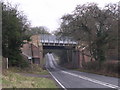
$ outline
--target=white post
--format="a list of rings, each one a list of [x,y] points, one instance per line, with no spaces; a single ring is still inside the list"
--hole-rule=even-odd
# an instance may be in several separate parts
[[[7,70],[8,68],[8,58],[6,58],[7,64]]]

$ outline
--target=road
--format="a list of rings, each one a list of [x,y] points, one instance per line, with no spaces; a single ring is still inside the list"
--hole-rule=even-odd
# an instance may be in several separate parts
[[[98,88],[102,88],[102,90],[104,89],[104,90],[108,89],[106,90],[118,90],[118,88],[120,88],[118,84],[119,79],[117,78],[111,77],[100,75],[89,73],[82,72],[73,70],[69,70],[59,66],[56,62],[52,54],[48,53],[48,55],[47,53],[45,57],[46,61],[46,67],[47,69],[56,81],[58,82],[61,87],[67,90],[69,88],[90,88],[88,89],[93,88],[95,88],[95,90]]]

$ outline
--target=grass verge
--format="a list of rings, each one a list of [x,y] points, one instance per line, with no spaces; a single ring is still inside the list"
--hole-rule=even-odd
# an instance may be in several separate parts
[[[23,76],[17,73],[7,70],[6,73],[7,74],[3,76],[2,81],[2,87],[5,88],[57,88],[57,87],[54,82],[55,81],[50,80],[52,79],[34,77],[29,77]]]
[[[84,72],[91,73],[95,74],[107,76],[113,77],[120,78],[120,76],[116,73],[109,73],[102,71],[98,71],[100,72],[92,70],[79,69],[73,69],[81,72]]]
[[[55,82],[55,80],[54,82],[51,78],[37,77],[32,76],[34,77],[25,76],[18,73],[22,73],[30,74],[41,75],[49,75],[48,71],[41,69],[39,66],[33,65],[32,66],[28,68],[24,68],[24,69],[12,67],[7,70],[5,70],[3,71],[2,82],[2,87],[5,88],[58,88]]]
[[[20,73],[27,73],[32,74],[45,75],[49,75],[49,72],[47,70],[43,70],[40,66],[36,65],[32,64],[34,65],[29,66],[31,67],[24,68],[20,68],[16,67],[17,68],[13,67],[10,67],[9,70],[13,72]]]

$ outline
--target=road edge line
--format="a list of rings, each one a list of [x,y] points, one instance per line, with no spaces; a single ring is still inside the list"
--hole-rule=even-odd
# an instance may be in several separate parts
[[[52,76],[57,83],[65,90],[68,90],[65,88],[66,87],[62,85],[58,79],[57,81],[57,79],[47,68],[48,71]]]

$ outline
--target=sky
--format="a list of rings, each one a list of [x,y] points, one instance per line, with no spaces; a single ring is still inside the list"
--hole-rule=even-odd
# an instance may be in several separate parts
[[[59,29],[60,22],[60,18],[64,15],[70,13],[74,10],[75,10],[75,7],[80,4],[80,5],[84,4],[88,2],[93,2],[97,3],[99,7],[103,7],[109,3],[116,3],[120,1],[118,0],[4,0],[2,1],[7,1],[14,5],[15,4],[19,5],[19,10],[23,11],[25,15],[26,15],[28,19],[31,23],[32,28],[33,27],[38,26],[44,26],[48,28],[49,28],[50,32],[54,31],[55,29],[56,31],[58,27]]]

